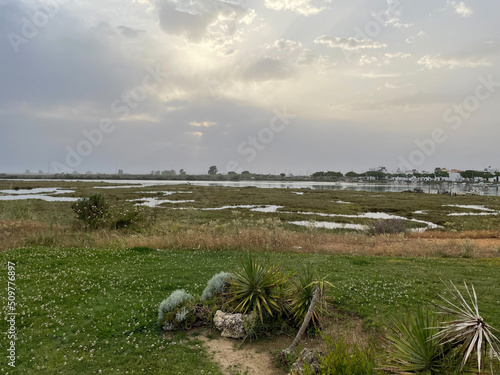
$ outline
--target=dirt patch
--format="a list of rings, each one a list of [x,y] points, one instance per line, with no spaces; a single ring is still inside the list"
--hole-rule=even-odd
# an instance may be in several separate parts
[[[257,375],[282,375],[286,373],[275,367],[273,363],[272,352],[265,350],[257,345],[250,343],[243,343],[239,340],[220,337],[210,339],[202,335],[198,336],[211,355],[213,355],[215,362],[219,364],[221,370],[224,375],[234,375],[238,374]]]
[[[251,375],[286,375],[285,371],[276,367],[273,361],[273,353],[288,347],[294,339],[293,335],[284,335],[265,337],[253,342],[224,338],[220,337],[218,331],[202,330],[196,337],[203,342],[203,345],[213,357],[214,362],[218,363],[223,374],[228,375],[246,374]],[[373,332],[368,333],[363,330],[362,320],[358,317],[332,311],[332,315],[325,319],[322,330],[323,334],[330,336],[336,341],[341,337],[349,344],[354,344],[361,348],[368,346],[376,341],[380,342],[380,338]],[[317,349],[321,352],[326,353],[326,345],[321,336],[317,335],[312,337],[305,335],[299,343],[298,353],[304,348]]]

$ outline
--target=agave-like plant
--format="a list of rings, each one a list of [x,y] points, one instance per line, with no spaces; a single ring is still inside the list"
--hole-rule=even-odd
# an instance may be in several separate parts
[[[478,366],[478,371],[481,372],[482,364],[482,349],[486,354],[488,344],[490,361],[493,361],[493,357],[500,359],[499,340],[493,333],[496,329],[487,324],[483,319],[479,313],[476,291],[471,284],[472,293],[464,281],[465,289],[470,299],[470,305],[466,300],[456,286],[451,282],[452,287],[450,291],[452,298],[446,298],[440,295],[445,305],[433,304],[439,309],[439,313],[454,316],[453,320],[444,322],[437,326],[438,332],[431,336],[439,341],[443,345],[449,344],[460,348],[460,352],[463,357],[461,365],[462,370],[471,357],[472,353],[476,353]]]
[[[432,336],[437,332],[437,328],[429,328],[437,325],[437,320],[436,315],[432,312],[419,309],[416,315],[412,316],[407,316],[405,320],[395,321],[393,325],[389,327],[388,342],[389,352],[399,371],[403,371],[406,373],[419,373],[442,374],[446,365],[445,360],[448,349],[439,344],[439,340]]]
[[[290,312],[296,324],[299,325],[303,322],[315,294],[317,281],[315,279],[315,274],[311,268],[307,268],[302,272],[297,274],[297,276],[292,280],[293,286],[288,302],[290,308]],[[326,298],[324,290],[321,290],[321,299],[315,305],[311,318],[313,325],[317,327],[321,324],[322,316],[326,313],[325,304],[325,298]],[[327,286],[331,286],[329,282],[324,282],[320,285],[323,289]]]
[[[272,317],[275,312],[281,311],[281,307],[278,301],[282,300],[283,286],[286,282],[286,278],[278,267],[265,267],[255,262],[250,256],[248,260],[243,263],[241,268],[232,272],[229,280],[230,288],[229,290],[230,298],[229,302],[233,302],[237,303],[235,310],[244,313],[255,310],[259,316],[262,323],[263,321],[263,311],[267,311]]]

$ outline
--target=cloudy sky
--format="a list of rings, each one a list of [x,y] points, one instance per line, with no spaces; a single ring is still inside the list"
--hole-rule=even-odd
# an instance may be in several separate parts
[[[361,171],[376,167],[428,170],[438,166],[462,169],[500,167],[500,41],[500,1],[483,0],[179,0],[0,0],[0,172],[47,171],[114,172],[117,167],[131,173],[147,173],[152,170],[183,169],[190,173],[206,173],[210,165],[217,165],[220,172],[248,170],[258,173],[310,173],[320,170]]]

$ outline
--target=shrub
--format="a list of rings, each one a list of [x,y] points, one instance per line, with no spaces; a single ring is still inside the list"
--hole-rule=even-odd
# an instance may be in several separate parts
[[[140,221],[142,209],[137,207],[131,207],[123,206],[121,207],[114,207],[110,210],[110,214],[108,218],[109,227],[113,229],[117,229],[126,228]]]
[[[404,225],[404,221],[401,219],[394,218],[390,219],[379,220],[374,223],[373,224],[370,229],[371,233],[376,235],[385,234],[390,234],[405,233],[406,229]]]
[[[206,287],[203,291],[201,296],[201,300],[204,301],[210,299],[215,296],[223,294],[229,286],[229,281],[231,277],[231,274],[224,272],[220,272],[212,277],[207,283]]]
[[[412,373],[444,374],[446,369],[449,365],[452,355],[450,348],[441,346],[438,339],[433,336],[437,333],[436,327],[438,326],[437,316],[434,313],[420,309],[415,316],[408,316],[403,320],[399,322],[395,322],[389,329],[388,341],[389,345],[389,354],[396,367],[401,371]]]
[[[103,196],[99,194],[93,194],[88,197],[80,199],[76,202],[72,204],[72,208],[76,214],[78,219],[82,221],[87,226],[92,229],[97,229],[103,227],[105,222],[105,217],[109,208],[109,204],[105,200]]]
[[[290,307],[290,312],[294,321],[297,326],[301,325],[305,318],[314,296],[316,289],[316,283],[313,271],[308,267],[304,272],[300,273],[292,280],[293,286],[288,302]],[[316,304],[311,318],[312,325],[315,327],[319,327],[322,315],[324,315],[326,311],[324,307],[324,296],[322,296],[322,300]]]
[[[192,296],[183,290],[174,290],[169,297],[160,303],[158,310],[158,323],[166,330],[173,330],[181,328],[190,324],[195,320],[195,318],[186,305],[194,300],[193,296]]]
[[[255,262],[250,256],[247,261],[242,264],[241,268],[235,271],[231,274],[229,294],[230,292],[230,301],[236,304],[235,310],[244,313],[255,311],[259,315],[261,322],[264,322],[263,313],[272,317],[282,312],[282,307],[279,302],[283,300],[283,296],[285,292],[287,281],[279,268],[275,267],[265,267]]]
[[[106,228],[115,229],[125,228],[141,220],[141,216],[142,208],[134,207],[128,205],[116,206],[110,206],[102,195],[98,194],[93,194],[86,198],[79,199],[77,202],[73,203],[72,208],[76,214],[78,219],[82,221],[87,228],[94,229]]]
[[[376,374],[375,363],[373,352],[367,348],[361,349],[355,344],[348,344],[343,336],[335,340],[330,336],[322,335],[327,347],[325,356],[320,357],[321,368],[319,374],[326,375],[334,374],[363,375],[369,375]],[[310,375],[312,371],[305,365],[305,374]]]
[[[465,282],[464,286],[470,301],[469,303],[455,285],[451,282],[452,287],[449,291],[451,298],[440,296],[444,302],[442,305],[434,304],[439,310],[441,314],[451,315],[453,319],[449,321],[442,322],[438,327],[438,332],[433,335],[432,338],[439,341],[442,345],[450,345],[458,349],[461,355],[461,359],[460,372],[475,353],[479,374],[484,369],[486,353],[489,353],[491,372],[493,375],[493,362],[495,357],[500,361],[500,340],[492,333],[496,330],[484,321],[479,312],[477,297],[473,284],[470,290]],[[484,358],[482,355],[482,350],[484,350]]]

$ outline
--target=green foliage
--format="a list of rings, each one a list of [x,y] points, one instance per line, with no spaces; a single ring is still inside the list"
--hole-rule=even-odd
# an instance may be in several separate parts
[[[193,301],[193,296],[181,289],[173,291],[168,298],[161,302],[158,308],[158,323],[166,330],[173,330],[181,328],[192,323],[192,313],[190,317],[190,311],[187,305],[189,302]]]
[[[391,218],[393,219],[387,219],[379,220],[374,223],[373,224],[370,229],[370,233],[377,235],[384,234],[390,234],[405,233],[406,231],[403,219]]]
[[[439,332],[435,333],[432,338],[439,341],[443,345],[449,345],[460,348],[460,353],[462,356],[460,371],[468,363],[475,353],[478,367],[478,372],[481,372],[484,366],[484,357],[482,357],[482,349],[486,353],[489,345],[489,356],[491,363],[495,357],[500,360],[500,341],[492,332],[496,330],[485,322],[479,313],[476,291],[472,285],[470,290],[464,281],[465,289],[470,300],[470,303],[466,301],[462,294],[455,285],[451,282],[452,287],[449,292],[452,297],[448,299],[441,295],[445,304],[441,305],[435,304],[441,314],[452,315],[452,320],[443,322],[439,326]],[[492,368],[490,373],[494,374]]]
[[[291,367],[296,361],[297,361],[298,357],[297,353],[294,351],[290,351],[290,352],[278,349],[273,352],[273,362],[276,367],[281,369],[287,373],[290,373]]]
[[[343,174],[340,172],[331,171],[323,172],[324,171],[320,171],[312,174],[312,177],[317,178],[322,178],[331,179],[335,178],[337,179],[343,177]]]
[[[344,337],[336,338],[326,335],[322,335],[327,347],[327,352],[325,356],[320,357],[321,367],[319,374],[322,375],[372,375],[377,374],[373,352],[368,348],[360,348],[355,344],[349,344]],[[304,374],[311,375],[310,371],[306,366]]]
[[[299,326],[302,324],[310,306],[316,289],[316,285],[314,273],[309,266],[305,271],[298,273],[292,280],[293,286],[288,303],[290,307],[290,312],[295,324]],[[321,318],[326,312],[324,305],[324,297],[315,306],[311,319],[312,326],[319,327],[321,322]]]
[[[80,199],[76,202],[72,204],[72,209],[76,214],[78,219],[82,221],[88,227],[92,229],[96,229],[104,227],[106,214],[108,213],[109,205],[105,200],[103,196],[99,194],[93,194],[88,197]]]
[[[128,206],[120,207],[114,207],[113,205],[108,220],[110,228],[115,229],[119,229],[126,228],[142,220],[141,212],[142,214],[143,209],[136,207],[126,207]]]
[[[211,175],[216,175],[218,171],[217,167],[214,164],[212,167],[211,165],[208,171],[208,174]]]
[[[142,208],[134,207],[128,205],[116,206],[109,204],[101,194],[93,194],[88,197],[80,199],[71,206],[73,210],[76,214],[78,219],[82,221],[87,228],[94,229],[102,229],[100,228],[117,229],[126,228],[142,219],[141,214],[143,210]]]
[[[203,291],[201,296],[201,300],[204,301],[213,297],[217,295],[221,295],[226,291],[229,286],[229,281],[231,277],[231,274],[224,272],[220,272],[212,277],[207,283],[206,287]]]
[[[230,287],[230,301],[236,304],[235,310],[244,313],[256,311],[263,323],[265,313],[273,316],[283,310],[279,303],[283,298],[284,290],[286,279],[279,268],[273,267],[265,267],[255,262],[253,258],[249,257],[238,270],[231,272]]]
[[[399,370],[411,373],[430,374],[444,374],[452,354],[449,347],[444,347],[440,344],[438,339],[434,337],[438,323],[436,315],[432,312],[426,311],[420,308],[415,316],[408,316],[403,320],[394,323],[389,329],[388,341],[389,343],[389,355]]]

